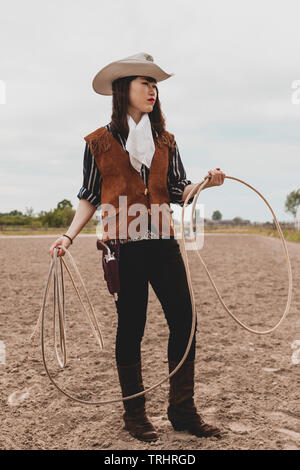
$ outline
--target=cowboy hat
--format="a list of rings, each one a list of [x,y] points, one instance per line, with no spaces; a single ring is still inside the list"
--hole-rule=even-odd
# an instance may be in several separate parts
[[[169,74],[165,72],[156,64],[155,64],[151,55],[142,52],[111,63],[101,69],[93,79],[92,85],[95,92],[104,95],[112,95],[112,82],[116,79],[134,75],[139,76],[146,76],[155,78],[157,82],[165,80],[174,75],[173,73]]]

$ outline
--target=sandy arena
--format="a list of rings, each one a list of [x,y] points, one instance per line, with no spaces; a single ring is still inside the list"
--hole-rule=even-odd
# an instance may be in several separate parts
[[[195,400],[199,411],[209,423],[217,425],[228,433],[221,439],[201,439],[184,432],[175,432],[167,418],[168,382],[148,394],[147,407],[148,413],[160,436],[157,442],[148,444],[135,440],[123,429],[122,402],[103,406],[84,406],[69,400],[57,391],[46,376],[42,363],[39,336],[32,345],[29,340],[39,313],[50,262],[48,250],[55,237],[0,239],[1,271],[1,316],[0,345],[1,396],[1,422],[0,449],[99,449],[112,450],[145,449],[149,450],[248,449],[300,449],[300,415],[299,400],[300,378],[300,244],[287,242],[293,273],[293,297],[290,313],[282,326],[273,335],[257,336],[242,330],[223,310],[200,262],[193,251],[188,254],[198,315]],[[96,249],[96,236],[78,236],[70,250],[85,281],[104,336],[105,350],[100,352],[70,282],[66,279],[68,365],[65,370],[60,370],[54,359],[51,337],[52,294],[47,305],[47,355],[51,370],[58,383],[79,398],[97,400],[120,397],[114,354],[115,333],[117,320],[113,298],[109,295],[103,276],[100,253]],[[207,235],[201,254],[227,306],[252,328],[264,330],[273,326],[279,319],[285,309],[288,286],[287,267],[280,240],[256,235],[219,235]],[[147,387],[168,375],[167,354],[168,328],[159,302],[150,286],[147,324],[142,347],[144,382]]]

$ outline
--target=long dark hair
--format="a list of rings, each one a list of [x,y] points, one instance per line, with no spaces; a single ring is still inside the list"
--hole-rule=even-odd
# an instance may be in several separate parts
[[[127,119],[127,115],[129,102],[129,94],[130,82],[138,76],[128,76],[115,80],[112,84],[113,95],[112,104],[111,129],[112,132],[118,132],[127,139],[129,130]],[[151,123],[153,138],[156,138],[156,131],[159,137],[165,129],[165,119],[161,109],[157,88],[157,97],[153,109],[149,114],[149,118]],[[150,82],[156,82],[156,79],[149,77],[142,77],[145,78]]]

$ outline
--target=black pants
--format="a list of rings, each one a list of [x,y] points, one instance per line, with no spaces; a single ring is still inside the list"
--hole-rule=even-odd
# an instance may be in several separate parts
[[[185,268],[177,239],[151,239],[121,244],[119,265],[120,279],[120,291],[116,304],[118,316],[118,323],[115,354],[117,365],[129,365],[137,363],[141,358],[141,352],[140,348],[146,322],[146,315],[148,300],[148,287],[150,283],[160,302],[166,318],[170,332],[168,346],[168,361],[180,361],[185,351],[190,335],[192,316],[192,307]],[[195,359],[195,334],[190,351],[187,357],[187,361]]]

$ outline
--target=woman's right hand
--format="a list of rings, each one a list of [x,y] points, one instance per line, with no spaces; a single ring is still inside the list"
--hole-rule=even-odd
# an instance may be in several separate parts
[[[68,249],[71,244],[71,242],[67,237],[61,236],[52,244],[49,250],[49,252],[52,258],[53,258],[54,254],[54,251],[56,247],[61,245],[62,246],[66,249]],[[58,258],[59,256],[63,256],[65,255],[65,251],[63,249],[59,249],[58,253],[57,254]]]

